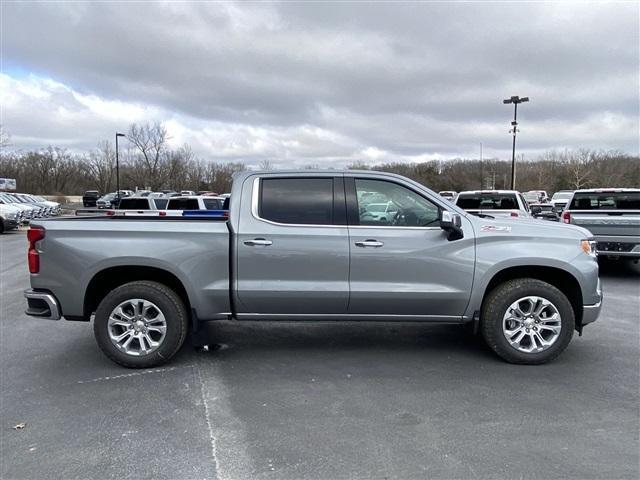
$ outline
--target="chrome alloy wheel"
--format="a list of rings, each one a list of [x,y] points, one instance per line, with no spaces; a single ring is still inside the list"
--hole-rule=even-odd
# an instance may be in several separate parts
[[[537,296],[528,296],[519,299],[510,305],[503,318],[502,325],[503,334],[511,346],[519,351],[526,353],[535,353],[543,351],[551,347],[560,336],[562,321],[557,307],[547,299]]]
[[[110,339],[114,346],[127,355],[136,356],[145,356],[158,349],[164,340],[166,334],[167,324],[164,314],[154,303],[143,299],[128,299],[114,308],[109,317],[107,326]]]

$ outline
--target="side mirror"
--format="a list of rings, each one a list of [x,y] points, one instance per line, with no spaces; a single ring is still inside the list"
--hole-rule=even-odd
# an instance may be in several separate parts
[[[534,215],[538,215],[542,213],[542,208],[538,206],[532,206],[531,209],[531,213]]]
[[[440,225],[441,229],[447,232],[449,241],[457,240],[463,238],[464,235],[462,229],[462,221],[460,215],[446,210],[442,210],[440,217]]]

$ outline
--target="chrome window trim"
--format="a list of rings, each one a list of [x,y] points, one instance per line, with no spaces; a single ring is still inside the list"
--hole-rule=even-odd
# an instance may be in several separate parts
[[[356,225],[343,225],[321,224],[291,224],[272,221],[259,216],[259,204],[260,180],[264,177],[258,176],[253,180],[252,191],[251,212],[254,219],[272,225],[286,227],[305,227],[328,228],[370,229],[375,228],[394,229],[407,230],[405,229],[416,230],[441,230],[441,227],[422,227],[400,226],[378,226]],[[292,178],[302,178],[300,177],[289,177]]]

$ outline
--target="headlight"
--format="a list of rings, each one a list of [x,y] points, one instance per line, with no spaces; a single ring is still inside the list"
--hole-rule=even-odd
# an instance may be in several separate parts
[[[580,246],[581,244],[581,250],[591,256],[595,258],[597,255],[596,245],[596,241],[594,240],[582,240]]]
[[[8,219],[15,220],[17,216],[17,214],[15,213],[8,213],[7,216]]]

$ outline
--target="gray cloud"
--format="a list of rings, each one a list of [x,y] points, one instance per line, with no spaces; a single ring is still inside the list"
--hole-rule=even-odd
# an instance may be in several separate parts
[[[488,154],[506,157],[510,150],[509,123],[512,112],[500,99],[515,93],[531,96],[531,103],[522,107],[520,149],[529,156],[550,148],[615,148],[638,154],[639,82],[639,5],[635,3],[497,3],[463,4],[377,3],[297,3],[160,4],[156,3],[3,4],[2,51],[8,95],[3,101],[3,124],[13,135],[15,145],[26,148],[52,142],[83,149],[131,121],[164,120],[174,129],[174,139],[189,142],[203,158],[243,158],[256,163],[260,158],[317,163],[339,163],[359,157],[401,161],[474,154],[482,141]],[[30,95],[28,86],[47,93]]]

